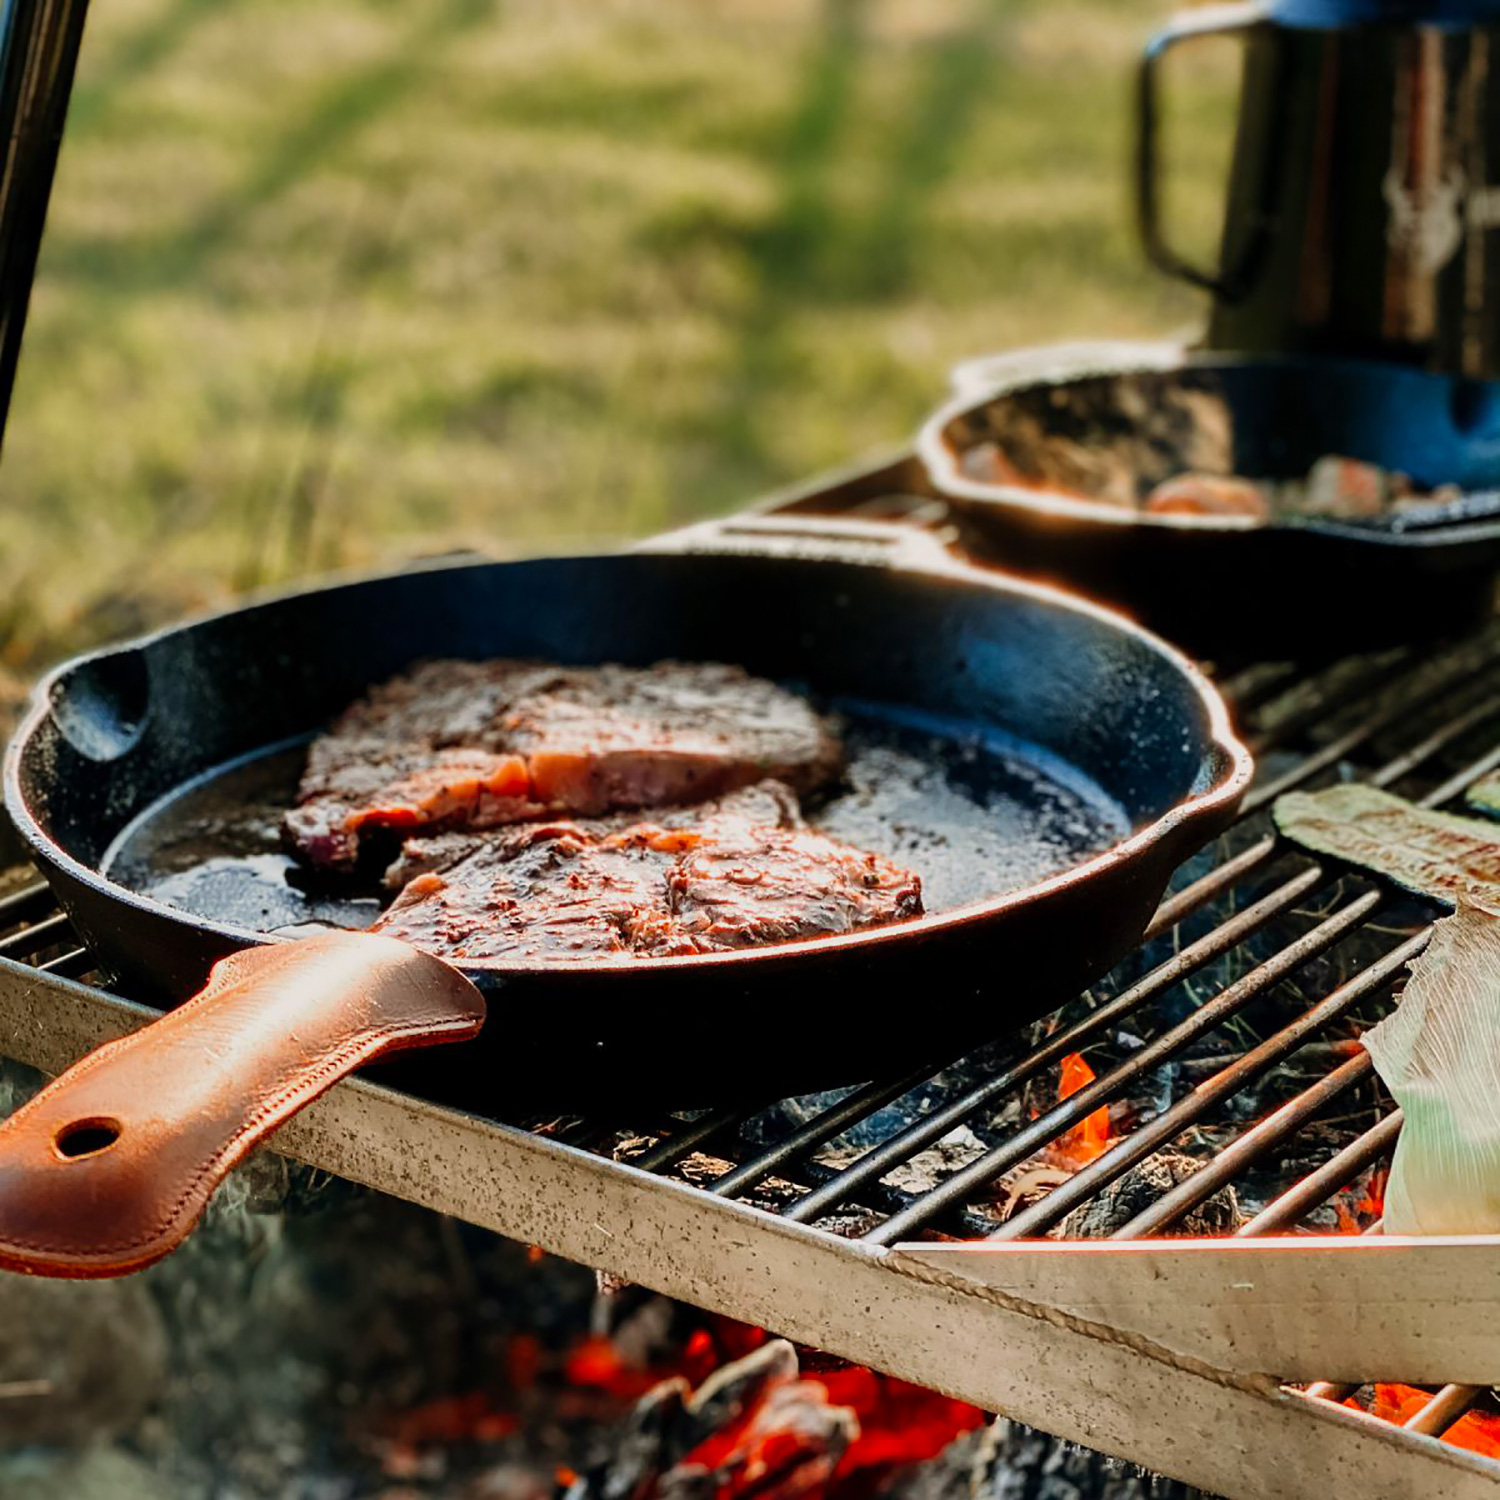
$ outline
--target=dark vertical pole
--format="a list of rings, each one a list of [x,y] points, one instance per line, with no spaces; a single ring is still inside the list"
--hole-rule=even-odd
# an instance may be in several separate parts
[[[0,172],[0,443],[3,437],[44,222],[72,84],[88,0],[3,0],[0,28],[0,137],[4,144],[3,168]]]

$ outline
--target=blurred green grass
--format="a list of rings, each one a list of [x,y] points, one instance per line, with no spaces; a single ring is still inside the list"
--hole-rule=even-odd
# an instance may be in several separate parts
[[[0,472],[0,663],[27,672],[47,657],[254,586],[466,546],[501,553],[617,540],[732,507],[760,491],[905,437],[943,390],[946,367],[976,352],[1067,337],[1157,335],[1195,319],[1197,302],[1144,266],[1128,218],[1131,67],[1162,6],[1130,0],[117,0],[91,15]],[[1205,46],[1172,70],[1172,210],[1185,242],[1209,253],[1234,93],[1232,59]]]

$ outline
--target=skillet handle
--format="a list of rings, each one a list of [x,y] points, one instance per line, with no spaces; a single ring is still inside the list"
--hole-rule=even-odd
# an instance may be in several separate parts
[[[0,1125],[0,1267],[54,1277],[87,1278],[121,1275],[152,1263],[181,1244],[228,1171],[283,1122],[359,1065],[400,1048],[473,1037],[485,1021],[485,1001],[472,983],[449,964],[396,940],[372,934],[335,933],[247,949],[219,962],[202,993],[157,1021],[88,1055]]]

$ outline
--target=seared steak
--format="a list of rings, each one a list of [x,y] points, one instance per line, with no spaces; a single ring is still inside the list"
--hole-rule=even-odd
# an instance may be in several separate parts
[[[452,960],[585,959],[611,955],[658,956],[714,952],[854,931],[921,914],[920,878],[876,854],[861,851],[803,826],[790,791],[768,782],[676,816],[632,823],[619,819],[531,823],[463,846],[455,839],[412,840],[405,855],[409,862],[452,860],[413,877],[374,928]]]
[[[376,828],[404,831],[491,828],[528,819],[697,802],[773,776],[804,793],[831,777],[841,763],[839,743],[806,701],[733,665],[662,662],[644,670],[616,665],[572,669],[527,661],[442,661],[428,662],[370,691],[314,743],[286,830],[291,843],[314,865],[346,868],[356,862],[363,833]]]
[[[692,828],[721,811],[731,812],[763,826],[793,828],[804,827],[797,797],[783,783],[768,780],[705,803],[654,809],[649,816],[650,825],[665,829]],[[487,831],[461,831],[413,836],[403,841],[399,857],[385,870],[384,883],[388,891],[399,892],[418,875],[447,868],[470,854],[506,839],[529,839],[533,825],[517,825],[511,828]],[[642,824],[644,818],[639,810],[610,814],[599,818],[550,823],[546,826],[577,828],[590,840],[597,841]]]

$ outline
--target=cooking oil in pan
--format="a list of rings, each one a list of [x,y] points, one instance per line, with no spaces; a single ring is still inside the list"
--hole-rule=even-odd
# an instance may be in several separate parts
[[[881,705],[837,703],[848,759],[842,782],[804,805],[810,823],[849,843],[886,855],[921,874],[927,911],[936,912],[990,898],[1046,879],[1117,843],[1131,831],[1125,813],[1097,785],[1037,746],[994,732],[977,739],[969,726],[891,713]],[[279,833],[282,813],[292,803],[306,748],[301,742],[277,747],[208,772],[138,815],[117,838],[103,861],[103,873],[124,886],[198,916],[264,932],[318,926],[362,928],[374,921],[382,902],[375,879],[361,885],[314,875],[284,851]]]

